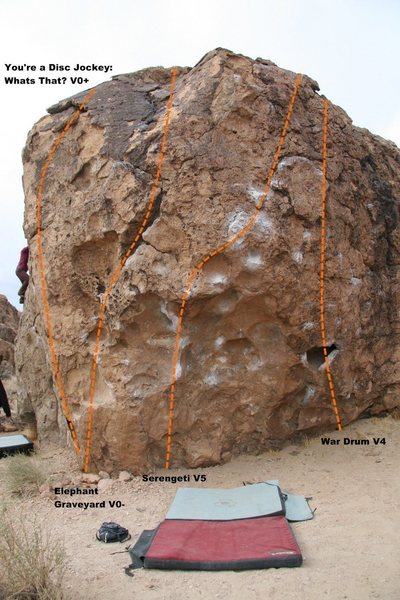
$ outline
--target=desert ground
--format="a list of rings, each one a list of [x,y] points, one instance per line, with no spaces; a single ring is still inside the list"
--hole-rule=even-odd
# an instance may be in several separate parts
[[[165,483],[144,483],[139,476],[125,482],[115,479],[103,484],[98,500],[120,500],[124,506],[120,508],[78,509],[54,508],[54,493],[45,489],[29,495],[10,494],[7,485],[7,458],[0,460],[0,501],[11,503],[23,517],[62,541],[67,555],[67,570],[63,585],[65,600],[129,599],[162,600],[249,600],[262,599],[277,600],[284,597],[288,600],[396,600],[400,599],[400,545],[398,524],[400,520],[400,492],[398,450],[400,446],[400,421],[386,417],[360,420],[339,433],[329,434],[336,438],[369,439],[370,445],[322,445],[319,437],[305,439],[302,443],[256,456],[239,456],[227,464],[191,471],[208,475],[206,482],[186,485],[227,488],[274,478],[279,479],[283,490],[313,497],[309,504],[315,511],[314,520],[291,525],[305,560],[301,567],[235,572],[207,572],[136,570],[132,579],[123,570],[130,562],[128,553],[122,552],[129,543],[134,543],[143,529],[152,529],[163,519],[179,484]],[[82,476],[71,449],[37,443],[36,459],[40,468],[55,482],[71,487],[80,481]],[[115,521],[130,529],[132,541],[121,544],[103,544],[95,539],[96,531],[103,521]],[[385,438],[385,444],[374,445],[372,437]],[[173,469],[168,474],[188,474],[186,469]],[[56,496],[65,501],[68,497]]]

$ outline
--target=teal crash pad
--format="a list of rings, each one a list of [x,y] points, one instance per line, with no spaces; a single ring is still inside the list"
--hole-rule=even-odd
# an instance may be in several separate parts
[[[285,508],[279,486],[264,482],[252,485],[229,489],[185,488],[178,489],[172,504],[165,519],[181,519],[188,520],[225,521],[266,516],[285,515]]]
[[[286,512],[286,517],[288,521],[295,522],[303,521],[312,519],[314,515],[313,511],[309,507],[307,499],[303,496],[291,494],[287,492],[280,492],[283,494]],[[268,480],[266,483],[272,487],[276,487],[280,490],[278,480]]]
[[[0,436],[0,458],[6,457],[14,454],[21,453],[28,454],[33,451],[33,443],[25,436],[21,434],[15,435],[8,435]]]

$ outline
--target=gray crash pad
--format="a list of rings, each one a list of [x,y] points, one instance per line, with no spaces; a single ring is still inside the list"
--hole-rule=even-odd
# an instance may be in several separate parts
[[[285,515],[285,509],[279,486],[264,482],[253,485],[229,489],[185,488],[178,489],[172,504],[166,516],[167,519],[201,520],[214,521],[218,520],[225,521],[266,516]]]

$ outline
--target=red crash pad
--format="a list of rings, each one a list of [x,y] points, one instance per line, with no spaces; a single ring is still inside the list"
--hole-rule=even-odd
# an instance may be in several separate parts
[[[165,520],[159,527],[149,548],[145,554],[144,561],[144,568],[185,569],[217,570],[226,569],[255,569],[271,567],[293,567],[302,565],[302,556],[286,518],[281,516],[225,521]]]

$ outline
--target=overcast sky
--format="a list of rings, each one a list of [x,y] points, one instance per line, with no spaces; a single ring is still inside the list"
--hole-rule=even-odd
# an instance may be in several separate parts
[[[20,85],[5,85],[6,64],[95,64],[113,65],[112,74],[130,72],[149,66],[193,65],[207,52],[219,46],[255,58],[261,56],[293,71],[306,73],[319,82],[322,93],[346,110],[355,123],[400,144],[400,68],[400,0],[199,0],[39,0],[0,0],[1,37],[0,92],[1,113],[0,124],[0,290],[17,306],[19,284],[14,273],[20,250],[25,243],[22,227],[24,201],[21,180],[22,171],[21,154],[29,128],[46,112],[46,108],[60,99],[109,79],[109,74],[90,75],[90,84]],[[49,75],[59,78],[67,73],[36,73],[31,76]],[[26,78],[27,72],[11,74]]]

